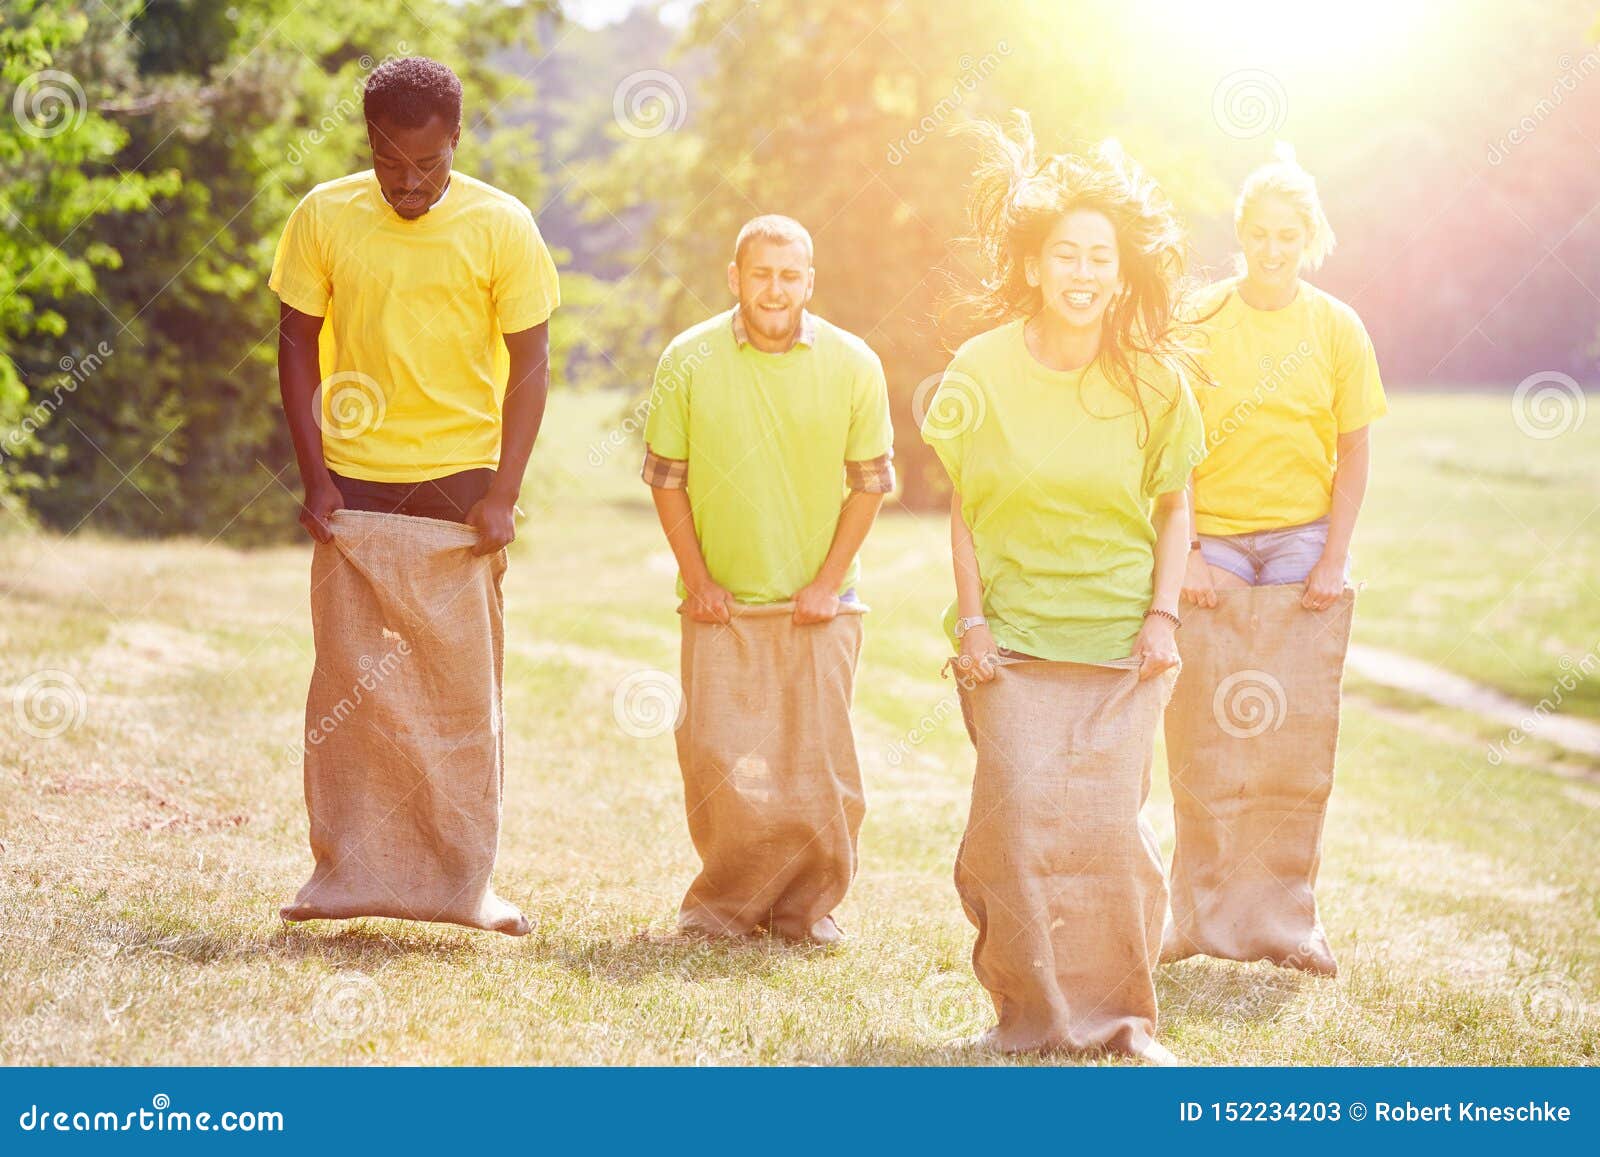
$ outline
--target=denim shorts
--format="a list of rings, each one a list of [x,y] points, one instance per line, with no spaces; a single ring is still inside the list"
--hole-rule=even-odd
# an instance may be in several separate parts
[[[1310,523],[1260,532],[1224,536],[1198,535],[1203,558],[1209,565],[1228,571],[1251,585],[1278,585],[1303,583],[1321,557],[1329,532],[1329,519],[1325,516]],[[1349,582],[1349,564],[1347,559],[1345,581]]]

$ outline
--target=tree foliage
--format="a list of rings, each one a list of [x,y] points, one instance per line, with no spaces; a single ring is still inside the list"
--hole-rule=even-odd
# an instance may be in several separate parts
[[[277,302],[265,284],[276,240],[293,205],[315,183],[369,166],[360,94],[368,71],[387,57],[424,53],[447,61],[461,73],[467,96],[458,165],[538,206],[542,191],[539,144],[531,128],[508,125],[507,112],[531,94],[527,83],[494,63],[508,43],[531,47],[536,8],[488,0],[234,0],[225,8],[208,0],[116,0],[92,7],[46,0],[32,7],[34,34],[8,50],[8,75],[42,63],[42,52],[81,85],[93,106],[81,123],[45,141],[49,154],[22,133],[35,155],[31,188],[6,173],[7,202],[32,206],[39,253],[56,253],[30,278],[41,311],[10,316],[2,332],[34,338],[13,345],[12,418],[19,386],[33,399],[48,395],[59,359],[109,349],[34,437],[32,509],[50,524],[69,528],[92,512],[96,524],[117,529],[257,539],[291,528],[297,482],[279,408],[275,372]],[[7,245],[29,233],[8,228]]]
[[[636,78],[639,113],[631,119],[618,101],[617,152],[588,175],[593,217],[622,217],[647,199],[654,209],[629,268],[587,326],[592,341],[606,349],[623,381],[646,382],[660,344],[675,331],[727,306],[724,272],[739,225],[760,212],[785,212],[809,226],[816,242],[816,312],[865,338],[884,359],[894,400],[900,471],[910,503],[936,501],[942,477],[915,434],[920,408],[951,349],[974,331],[974,320],[952,304],[980,275],[964,245],[963,194],[973,157],[952,131],[965,120],[1028,107],[1044,148],[1068,147],[1117,131],[1117,79],[1109,63],[1128,34],[1114,10],[1081,10],[1075,23],[1044,0],[1010,0],[986,5],[863,3],[858,0],[773,0],[757,5],[709,0],[698,8],[676,56],[655,78]],[[1158,139],[1143,140],[1139,158],[1165,179],[1190,178],[1201,169]],[[653,132],[654,118],[683,121],[676,131]],[[1185,190],[1211,191],[1205,180],[1183,180]]]
[[[98,225],[149,209],[154,201],[178,190],[178,174],[157,164],[132,173],[119,172],[116,161],[130,141],[125,128],[95,106],[107,90],[106,71],[88,75],[76,62],[98,59],[114,70],[126,51],[116,34],[101,44],[89,39],[91,20],[77,7],[44,0],[11,0],[0,30],[0,81],[9,99],[0,118],[0,306],[0,498],[8,518],[18,514],[17,494],[38,490],[44,473],[62,462],[39,434],[79,383],[78,359],[67,353],[69,315],[77,309],[104,309],[105,282],[123,267],[123,250]]]

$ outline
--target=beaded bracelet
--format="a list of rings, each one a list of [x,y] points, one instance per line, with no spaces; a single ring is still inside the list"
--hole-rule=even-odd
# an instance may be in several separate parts
[[[1177,615],[1165,610],[1156,608],[1151,608],[1145,613],[1145,617],[1158,616],[1170,620],[1173,624],[1175,628],[1182,627],[1181,619]]]

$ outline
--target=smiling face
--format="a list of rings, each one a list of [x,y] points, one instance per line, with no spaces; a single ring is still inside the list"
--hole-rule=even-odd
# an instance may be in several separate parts
[[[454,152],[460,136],[460,126],[435,115],[420,127],[406,128],[386,122],[368,122],[368,132],[374,170],[385,199],[403,219],[414,220],[424,215],[443,193],[449,180]]]
[[[1107,308],[1123,288],[1115,227],[1103,213],[1090,209],[1075,209],[1064,214],[1054,223],[1037,256],[1026,258],[1025,275],[1029,285],[1040,289],[1044,309],[1073,328],[1098,328]]]
[[[805,245],[798,241],[781,242],[757,237],[747,243],[742,259],[728,267],[729,288],[738,299],[742,317],[752,342],[758,349],[773,352],[789,349],[798,334],[805,305],[811,300],[815,276]]]
[[[1239,223],[1238,236],[1245,260],[1248,279],[1263,290],[1280,292],[1291,288],[1298,278],[1309,237],[1305,221],[1295,207],[1283,197],[1268,194],[1257,197],[1249,206]]]

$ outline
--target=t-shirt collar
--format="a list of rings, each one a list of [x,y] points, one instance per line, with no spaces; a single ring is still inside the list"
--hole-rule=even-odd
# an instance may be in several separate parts
[[[799,330],[793,346],[814,347],[816,335],[816,319],[806,310],[802,310]],[[749,343],[749,337],[740,306],[735,306],[732,311],[732,329],[736,344],[741,348]]]

